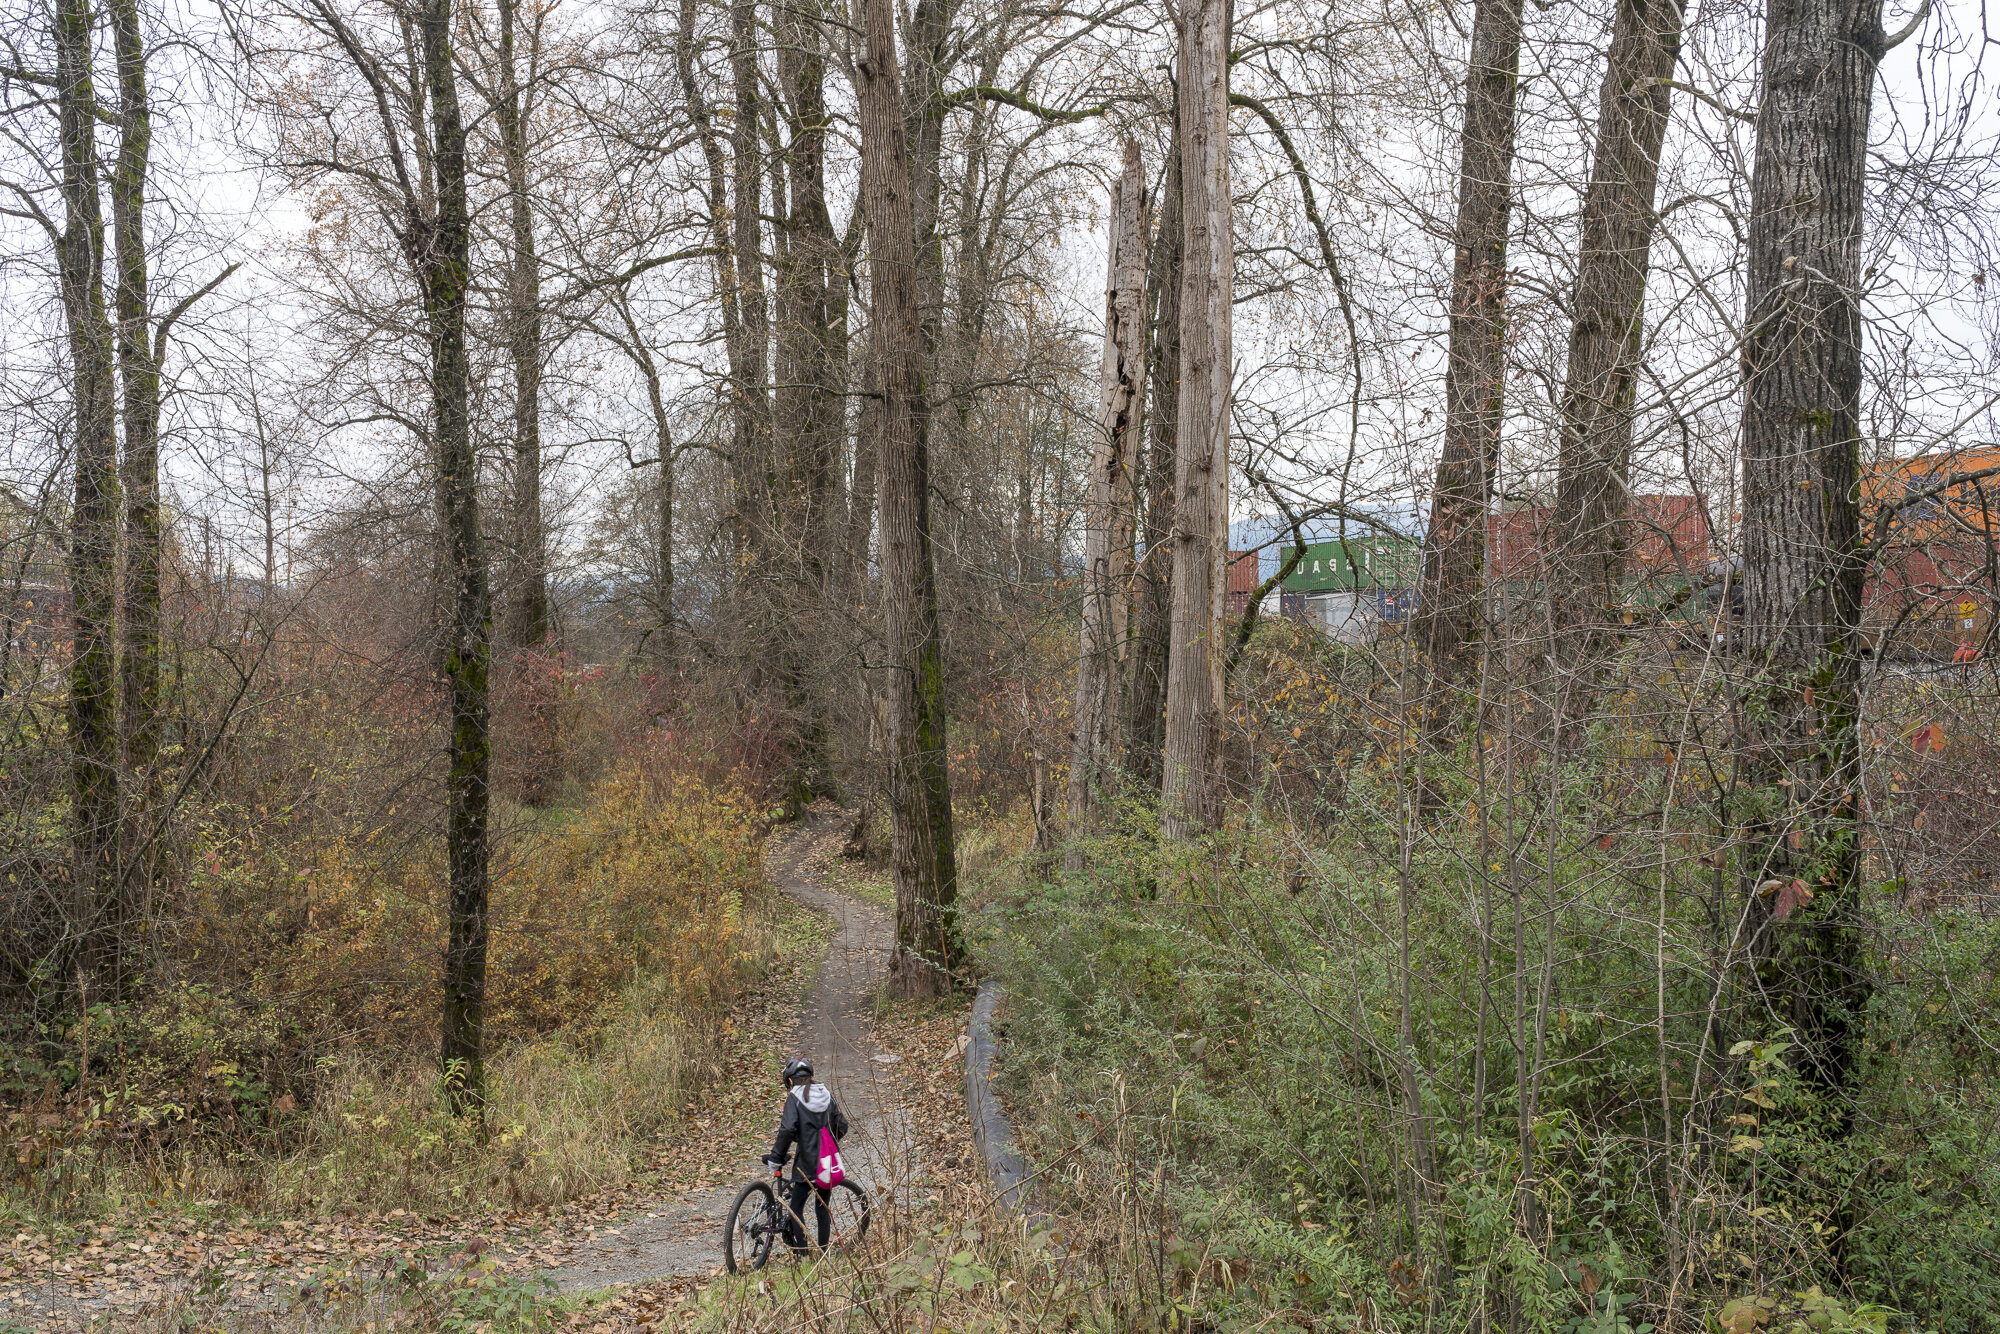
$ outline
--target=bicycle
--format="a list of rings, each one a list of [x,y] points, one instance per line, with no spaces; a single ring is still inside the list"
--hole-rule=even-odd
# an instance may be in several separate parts
[[[773,1186],[782,1179],[782,1169],[775,1169],[770,1179],[757,1179],[743,1186],[730,1210],[723,1237],[724,1260],[728,1273],[753,1272],[765,1267],[781,1236],[790,1211]],[[865,1192],[854,1181],[843,1181],[831,1189],[828,1205],[832,1216],[827,1249],[854,1247],[864,1239],[870,1223],[870,1206]],[[803,1233],[808,1225],[804,1217],[796,1220]],[[810,1196],[802,1215],[811,1213]]]

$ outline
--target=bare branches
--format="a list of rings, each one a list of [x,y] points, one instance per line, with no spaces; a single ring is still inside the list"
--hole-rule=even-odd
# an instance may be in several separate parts
[[[1008,106],[1025,112],[1049,124],[1075,124],[1106,115],[1120,98],[1088,107],[1064,110],[1040,105],[1020,93],[1004,88],[983,85],[970,87],[943,94],[940,99],[945,108],[961,107],[977,101],[985,101]]]

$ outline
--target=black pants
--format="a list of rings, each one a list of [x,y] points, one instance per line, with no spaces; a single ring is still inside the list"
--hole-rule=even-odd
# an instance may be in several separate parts
[[[794,1251],[803,1253],[805,1249],[802,1225],[806,1200],[809,1192],[813,1196],[816,1215],[817,1245],[824,1250],[830,1237],[832,1214],[830,1202],[830,1189],[819,1188],[807,1179],[792,1177],[788,1183],[788,1212],[785,1224],[785,1241]]]

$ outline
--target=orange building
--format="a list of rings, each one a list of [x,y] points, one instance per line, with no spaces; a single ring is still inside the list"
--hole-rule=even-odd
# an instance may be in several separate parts
[[[1950,659],[1962,644],[1980,645],[1992,627],[1996,593],[1995,574],[2000,568],[2000,446],[1982,446],[1923,454],[1870,468],[1862,483],[1863,540],[1875,554],[1864,598],[1863,624],[1872,643],[1894,639],[1890,652],[1901,650],[1939,659]]]

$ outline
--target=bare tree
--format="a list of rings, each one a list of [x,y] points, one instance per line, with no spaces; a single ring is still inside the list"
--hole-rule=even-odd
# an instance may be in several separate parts
[[[1648,260],[1655,227],[1659,159],[1670,116],[1671,80],[1681,44],[1683,0],[1619,0],[1601,91],[1591,178],[1584,204],[1564,388],[1555,516],[1557,561],[1553,603],[1560,631],[1581,627],[1586,641],[1569,643],[1565,657],[1592,656],[1587,643],[1607,625],[1622,597],[1633,424]],[[1588,691],[1572,689],[1579,702]]]
[[[379,163],[313,156],[297,164],[303,171],[349,176],[374,191],[420,296],[427,349],[429,421],[422,424],[430,444],[447,608],[439,666],[447,697],[446,847],[449,877],[440,1059],[450,1103],[460,1113],[476,1111],[484,1101],[484,1022],[489,893],[491,599],[479,494],[478,460],[472,442],[466,304],[473,283],[466,130],[460,108],[453,47],[454,15],[451,0],[416,0],[398,15],[412,40],[405,69],[390,65],[328,0],[313,0],[305,19],[326,34],[363,82],[379,135]]]
[[[1857,1025],[1869,991],[1857,921],[1861,856],[1857,804],[1862,789],[1858,727],[1862,597],[1868,559],[1860,532],[1861,253],[1870,107],[1877,66],[1885,47],[1881,0],[1812,0],[1771,4],[1767,12],[1752,194],[1743,359],[1747,380],[1743,416],[1744,651],[1753,689],[1743,706],[1741,770],[1748,788],[1736,798],[1745,830],[1744,879],[1751,922],[1783,1022],[1798,1030],[1808,1077],[1829,1093],[1843,1090],[1855,1065]],[[1809,899],[1812,905],[1789,923],[1785,917]]]
[[[1444,438],[1431,494],[1419,607],[1418,641],[1437,686],[1463,678],[1470,664],[1464,650],[1477,631],[1486,540],[1486,515],[1494,481],[1505,396],[1507,266],[1522,10],[1521,0],[1480,0],[1475,4],[1458,179],[1458,207],[1454,235],[1445,397]],[[1443,700],[1431,697],[1432,727],[1443,725]]]
[[[505,643],[514,650],[540,650],[550,633],[547,545],[548,537],[543,520],[541,398],[543,327],[540,275],[529,174],[530,134],[535,68],[541,52],[539,17],[530,24],[527,44],[530,76],[524,83],[520,71],[520,18],[518,0],[496,0],[499,24],[498,41],[499,84],[494,109],[507,197],[510,234],[505,319],[507,349],[513,375],[514,494],[513,499],[514,561],[507,604]]]
[[[778,381],[773,408],[779,446],[776,518],[786,555],[779,572],[788,585],[780,631],[785,635],[786,679],[796,752],[792,785],[795,805],[835,791],[830,746],[827,691],[820,686],[826,654],[824,616],[837,559],[829,559],[829,547],[842,536],[837,524],[846,431],[845,393],[848,374],[848,264],[827,205],[826,166],[830,120],[825,91],[827,37],[821,17],[811,6],[783,4],[778,17],[780,82],[788,142],[772,173],[788,177],[783,244],[776,271],[776,349]]]
[[[120,145],[110,184],[116,259],[117,354],[123,391],[124,455],[121,482],[126,515],[125,530],[121,709],[126,760],[142,788],[157,752],[160,705],[161,525],[158,486],[158,443],[160,412],[160,369],[151,334],[145,211],[152,131],[147,89],[147,58],[137,0],[110,0],[118,76]]]
[[[1178,82],[1183,234],[1180,370],[1176,413],[1177,459],[1171,637],[1165,710],[1162,827],[1170,837],[1186,839],[1220,817],[1220,733],[1226,653],[1223,612],[1226,589],[1230,416],[1233,381],[1231,353],[1234,259],[1228,143],[1230,7],[1226,0],[1201,0],[1181,10]]]
[[[901,996],[935,996],[949,993],[961,952],[956,921],[956,872],[952,809],[946,760],[946,703],[929,514],[928,419],[911,180],[891,0],[865,0],[865,53],[857,63],[863,202],[867,214],[873,334],[880,380],[880,543],[887,646],[890,795],[898,935],[890,969],[891,986]]]
[[[64,220],[57,238],[57,258],[71,361],[75,490],[70,520],[71,656],[69,694],[72,763],[73,891],[78,898],[72,921],[82,924],[89,968],[101,981],[115,986],[121,969],[125,898],[117,852],[121,786],[118,742],[115,622],[119,490],[113,334],[102,289],[105,242],[94,126],[101,113],[92,79],[91,14],[88,0],[60,0],[53,12]]]

